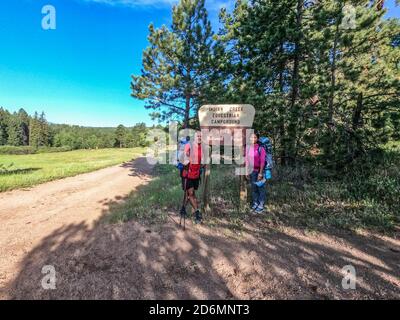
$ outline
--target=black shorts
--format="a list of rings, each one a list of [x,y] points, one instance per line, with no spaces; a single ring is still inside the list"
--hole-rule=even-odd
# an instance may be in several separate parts
[[[198,190],[199,184],[200,179],[186,179],[182,177],[182,189],[185,190],[185,180],[186,182],[186,190],[193,188],[195,189],[193,190]]]

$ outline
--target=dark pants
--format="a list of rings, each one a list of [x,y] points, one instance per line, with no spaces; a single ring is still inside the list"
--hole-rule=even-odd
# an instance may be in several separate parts
[[[264,207],[264,206],[266,199],[266,191],[265,184],[261,187],[259,187],[254,183],[258,181],[258,171],[253,171],[250,176],[251,187],[252,197],[252,205],[256,204],[260,206],[260,207]]]
[[[200,181],[200,179],[186,179],[183,177],[181,177],[182,185],[182,190],[187,190],[193,188],[195,189],[193,190],[198,190]]]

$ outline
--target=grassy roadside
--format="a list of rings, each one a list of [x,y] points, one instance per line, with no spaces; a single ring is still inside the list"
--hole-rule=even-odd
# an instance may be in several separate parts
[[[154,177],[151,182],[132,192],[124,202],[112,204],[109,209],[110,213],[106,218],[110,223],[121,222],[125,222],[132,219],[136,219],[147,222],[153,223],[165,221],[168,212],[177,212],[182,202],[183,192],[181,188],[180,181],[178,174],[178,170],[172,165],[156,165],[153,170]]]
[[[314,167],[303,165],[295,168],[277,167],[273,179],[267,187],[268,202],[267,213],[260,218],[272,224],[298,226],[311,230],[323,230],[329,228],[335,228],[347,230],[368,229],[384,233],[393,231],[400,221],[400,204],[397,197],[400,192],[400,153],[398,148],[389,148],[384,152],[360,159],[339,175],[332,175],[332,172],[327,172]],[[168,212],[178,212],[182,199],[182,192],[177,170],[172,165],[156,165],[153,181],[136,192],[131,194],[125,202],[113,205],[110,209],[109,219],[111,222],[126,221],[132,219],[144,220],[151,223],[165,221]],[[221,217],[227,220],[233,228],[239,228],[245,219],[253,219],[249,210],[244,214],[238,212],[238,204],[239,192],[233,166],[222,165],[211,168],[211,193],[212,215],[204,221],[211,226],[218,224]]]
[[[79,150],[66,152],[33,154],[25,155],[0,155],[0,192],[19,188],[30,187],[45,182],[53,180],[93,171],[110,166],[115,165],[139,156],[143,154],[145,148],[134,148],[132,149],[109,149],[87,150]]]
[[[172,165],[162,165],[158,164],[153,170],[154,178],[150,183],[131,193],[124,202],[111,205],[108,220],[113,223],[118,222],[124,222],[133,219],[137,219],[151,223],[162,222],[166,220],[168,213],[176,213],[180,210],[183,198],[183,193],[178,170]],[[211,199],[211,204],[214,210],[213,215],[237,215],[238,199],[235,188],[235,184],[236,178],[229,173],[233,166],[222,165],[211,169],[212,176],[210,190],[219,190],[218,195],[215,191]],[[203,185],[201,183],[199,189],[196,193],[198,199],[201,199],[202,190]],[[188,204],[187,209],[190,215],[192,209]]]

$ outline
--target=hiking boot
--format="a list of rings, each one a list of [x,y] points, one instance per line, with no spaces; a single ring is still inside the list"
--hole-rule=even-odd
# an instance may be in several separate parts
[[[199,210],[196,210],[195,215],[195,223],[197,224],[202,222],[202,216]]]
[[[251,206],[251,210],[256,210],[258,206],[258,203],[254,203],[252,207]]]

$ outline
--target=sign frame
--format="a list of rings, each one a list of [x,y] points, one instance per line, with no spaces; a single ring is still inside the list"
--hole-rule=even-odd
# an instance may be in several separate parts
[[[222,104],[212,105],[204,105],[199,108],[198,115],[201,130],[210,130],[217,129],[221,134],[221,130],[229,130],[233,133],[235,129],[241,129],[242,133],[241,154],[245,157],[246,147],[246,138],[247,130],[252,128],[255,115],[255,108],[249,104]],[[206,165],[203,180],[203,211],[210,214],[211,210],[209,203],[210,198],[209,193],[210,165]],[[240,205],[239,210],[243,212],[247,201],[247,185],[245,176],[241,175],[239,177]],[[224,137],[220,135],[220,145],[223,144]],[[234,135],[232,134],[232,145],[234,145]],[[212,145],[211,141],[207,141],[207,146]]]

